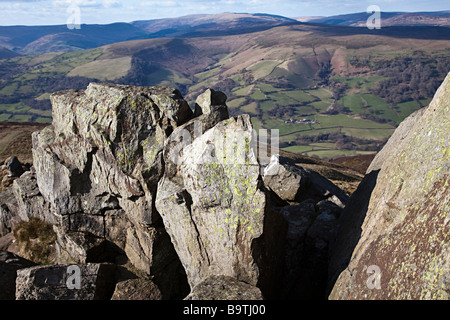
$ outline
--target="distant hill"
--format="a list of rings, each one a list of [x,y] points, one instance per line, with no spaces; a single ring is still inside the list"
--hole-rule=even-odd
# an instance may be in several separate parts
[[[115,23],[103,25],[81,25],[81,29],[68,29],[66,25],[48,26],[0,26],[0,46],[17,54],[24,55],[29,55],[53,52],[67,52],[95,48],[114,43],[141,39],[166,38],[183,38],[221,36],[244,34],[263,31],[276,27],[295,25],[301,25],[305,23],[315,23],[348,26],[364,26],[369,16],[366,12],[327,17],[303,17],[294,19],[275,15],[265,14],[230,13],[189,15],[181,17],[137,21],[129,23]],[[382,13],[382,26],[450,26],[450,11],[440,11],[442,12],[418,13]],[[1,51],[0,57],[10,58]]]
[[[297,20],[275,15],[263,14],[231,13],[224,13],[220,14],[204,14],[190,15],[177,18],[158,19],[154,20],[140,21],[133,22],[132,25],[148,32],[153,37],[178,37],[211,36],[241,34],[265,30],[272,27],[295,24],[299,24]]]
[[[69,30],[66,25],[50,26],[0,26],[0,45],[14,52],[27,55],[54,52],[66,52],[99,47],[105,45],[124,41],[165,37],[180,37],[209,36],[239,34],[265,30],[277,26],[293,24],[300,24],[296,20],[279,16],[264,14],[239,14],[223,13],[225,14],[193,15],[175,18],[160,19],[127,23],[117,23],[102,25],[81,25],[80,29]]]
[[[228,28],[230,34],[224,35],[194,36],[164,37],[119,42],[87,50],[78,50],[64,53],[58,52],[0,60],[0,121],[24,121],[51,122],[50,92],[68,89],[85,89],[90,82],[106,82],[142,86],[163,85],[177,88],[190,103],[207,88],[213,88],[226,93],[231,114],[251,113],[256,128],[280,129],[281,148],[287,151],[325,158],[371,154],[378,151],[400,122],[411,113],[427,105],[444,76],[450,69],[450,35],[447,27],[429,26],[408,26],[386,27],[379,30],[322,24],[304,24],[285,21],[281,18],[261,15],[260,23],[289,24],[255,31],[251,22],[246,32],[232,34],[239,31],[232,25],[250,17],[244,15],[216,15]],[[140,28],[146,28],[155,33],[176,26],[173,19],[172,25],[153,22],[140,22]],[[205,30],[201,21],[209,21],[210,16],[199,16],[187,20]]]
[[[81,25],[81,29],[68,29],[66,25],[52,26],[0,26],[0,33],[1,45],[11,50],[21,54],[35,54],[59,51],[65,52],[83,49],[88,49],[98,47],[106,44],[123,41],[146,38],[148,33],[127,23],[116,23],[105,25]]]
[[[81,30],[68,30],[65,26],[43,27],[0,27],[0,45],[5,47],[5,59],[0,59],[0,121],[21,122],[50,122],[52,114],[49,99],[50,93],[68,89],[85,89],[90,82],[105,82],[141,86],[165,85],[177,88],[190,103],[208,87],[225,92],[230,112],[233,116],[244,113],[251,114],[255,128],[280,129],[281,149],[286,151],[325,158],[371,154],[379,150],[400,122],[411,113],[427,105],[436,89],[450,69],[450,28],[443,26],[400,26],[384,27],[380,30],[322,23],[301,23],[284,17],[262,14],[226,14],[200,15],[106,25],[82,25]]]
[[[417,12],[413,13],[403,12],[381,12],[381,27],[396,26],[450,26],[450,11],[440,11],[438,12]],[[313,23],[320,23],[336,25],[363,27],[366,26],[367,18],[371,15],[365,12],[360,13],[357,13],[333,16],[325,17],[320,17],[316,19],[309,19],[308,22]],[[303,21],[299,17],[298,21]]]
[[[21,54],[19,54],[8,49],[0,46],[0,59],[7,59],[19,56]]]

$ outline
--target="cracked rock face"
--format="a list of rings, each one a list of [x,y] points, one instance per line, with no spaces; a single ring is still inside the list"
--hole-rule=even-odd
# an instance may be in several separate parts
[[[264,220],[266,216],[266,194],[260,189],[259,166],[252,146],[252,128],[249,116],[240,116],[221,122],[194,140],[184,148],[173,170],[167,171],[159,183],[156,206],[173,241],[176,250],[186,270],[191,288],[210,275],[219,274],[230,276],[254,285],[260,280],[261,272],[256,251],[261,249],[256,244],[258,238],[262,237],[264,228]],[[171,144],[164,150],[166,163],[170,162]]]
[[[120,253],[127,255],[131,262],[146,273],[152,273],[155,269],[160,270],[177,259],[169,238],[153,205],[158,180],[163,173],[162,152],[165,140],[175,128],[192,117],[192,112],[177,90],[160,87],[134,87],[103,84],[92,84],[84,91],[65,91],[52,95],[53,115],[53,125],[33,134],[33,157],[40,194],[50,206],[50,214],[57,222],[54,228],[58,235],[59,263],[83,263],[100,259],[110,260]],[[159,248],[165,254],[155,254],[154,246]]]

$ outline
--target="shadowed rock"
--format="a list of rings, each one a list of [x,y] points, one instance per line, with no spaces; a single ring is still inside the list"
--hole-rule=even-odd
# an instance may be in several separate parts
[[[35,266],[34,262],[27,260],[12,253],[4,251],[0,251],[0,300],[15,300],[16,284],[16,279],[17,275],[16,273],[18,270]]]

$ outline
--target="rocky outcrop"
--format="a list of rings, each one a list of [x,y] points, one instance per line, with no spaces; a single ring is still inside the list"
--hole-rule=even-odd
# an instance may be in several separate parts
[[[57,267],[38,271],[53,272],[72,264],[81,266],[106,263],[121,265],[129,264],[134,277],[119,280],[114,299],[161,299],[182,298],[192,291],[191,299],[208,299],[203,288],[226,286],[233,297],[270,298],[301,296],[325,298],[324,281],[310,281],[316,277],[326,280],[326,263],[329,239],[347,197],[339,188],[318,174],[275,156],[267,166],[260,163],[257,152],[257,137],[248,114],[229,119],[225,94],[209,89],[199,96],[193,112],[177,90],[161,87],[138,87],[104,84],[92,84],[84,91],[63,91],[52,95],[53,125],[33,134],[33,168],[14,181],[13,186],[0,196],[5,201],[0,208],[1,227],[4,233],[10,232],[15,219],[27,221],[33,216],[52,224],[56,235]],[[62,277],[55,281],[55,297],[34,281],[37,270],[27,274],[23,273],[20,298],[64,297],[76,299],[82,297],[70,295],[59,286]]]
[[[29,170],[31,166],[30,163],[22,164],[16,156],[11,156],[6,159],[2,165],[0,165],[0,192],[6,191],[12,184],[14,180],[21,176],[24,172]]]
[[[340,189],[330,181],[314,171],[294,164],[291,160],[277,155],[273,155],[270,160],[269,164],[264,169],[263,179],[265,186],[276,194],[279,198],[287,203],[299,203],[306,200],[313,200],[317,202],[324,200],[332,201],[342,209],[348,201],[348,196]]]
[[[449,223],[450,186],[449,182],[450,162],[450,139],[449,135],[450,121],[450,73],[428,107],[413,114],[402,123],[380,153],[376,157],[369,168],[366,176],[349,202],[342,215],[339,230],[334,240],[330,257],[330,299],[449,299],[450,289],[449,276],[450,272]]]

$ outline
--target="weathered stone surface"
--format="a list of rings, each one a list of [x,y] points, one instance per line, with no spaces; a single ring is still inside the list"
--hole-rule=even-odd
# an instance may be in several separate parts
[[[15,223],[14,221],[18,222],[20,219],[17,214],[17,202],[11,189],[8,189],[0,194],[0,237],[4,236],[12,231],[12,228]]]
[[[14,193],[17,204],[17,214],[21,220],[28,221],[31,217],[35,217],[50,223],[57,223],[59,218],[49,213],[51,210],[49,203],[46,203],[44,198],[40,193],[37,183],[36,174],[33,167],[32,170],[26,172],[19,178],[14,181],[11,189]]]
[[[20,176],[22,177],[14,179],[10,188],[0,194],[0,237],[12,231],[14,226],[21,221],[28,221],[30,218],[35,217],[50,223],[55,223],[58,221],[56,216],[49,214],[50,210],[50,206],[45,201],[39,191],[35,172],[33,167],[31,170],[27,171]]]
[[[137,279],[129,279],[117,283],[115,289],[114,293],[111,300],[162,300],[162,295],[159,289],[151,280]]]
[[[36,265],[31,261],[27,260],[12,253],[4,251],[0,251],[0,300],[15,300],[16,284],[16,272],[21,269],[31,267]]]
[[[276,255],[281,252],[271,252],[284,238],[283,228],[277,230],[279,238],[274,237],[272,247],[266,247],[267,253],[263,248],[266,244],[257,241],[264,238],[263,231],[271,213],[266,208],[266,194],[261,190],[260,169],[252,145],[252,128],[249,116],[241,116],[221,122],[193,140],[191,144],[185,145],[179,157],[170,157],[178,150],[168,143],[164,152],[166,165],[171,161],[171,169],[166,171],[158,186],[156,206],[172,239],[174,246],[187,273],[189,282],[192,288],[209,276],[219,274],[230,276],[253,285],[257,284],[262,279],[262,262],[257,254]]]
[[[212,89],[208,89],[202,94],[197,98],[195,106],[194,117],[197,117],[201,115],[206,115],[204,122],[213,122],[217,123],[221,121],[229,118],[229,114],[228,109],[226,105],[227,96],[223,93]]]
[[[149,184],[158,180],[158,173],[161,169],[158,155],[162,149],[164,140],[173,129],[192,117],[192,112],[186,103],[176,91],[160,87],[138,87],[92,84],[84,91],[68,91],[52,94],[53,114],[54,124],[33,136],[34,149],[34,159],[40,190],[45,199],[52,204],[58,215],[90,211],[94,213],[100,209],[97,198],[106,195],[119,195],[125,201],[146,195],[150,199],[155,195],[155,185]],[[156,213],[151,212],[152,206],[135,208],[148,224],[157,217]]]
[[[449,182],[450,162],[450,138],[448,131],[450,124],[450,73],[428,107],[414,114],[402,123],[371,165],[368,173],[342,215],[341,225],[333,246],[330,264],[330,282],[333,288],[329,299],[449,299],[450,288],[449,283],[449,218],[450,186]]]
[[[14,240],[14,236],[12,232],[10,232],[0,238],[0,251],[8,251],[14,253],[12,249],[11,251],[11,248],[15,239]]]
[[[53,107],[53,125],[33,134],[33,154],[39,191],[53,216],[58,218],[54,222],[58,238],[57,243],[59,263],[80,263],[114,259],[113,255],[128,255],[131,262],[147,273],[167,265],[167,260],[174,261],[177,257],[163,228],[156,233],[162,235],[155,237],[159,216],[154,207],[157,183],[164,169],[161,155],[165,140],[176,127],[191,119],[194,115],[177,90],[161,87],[137,87],[102,84],[92,84],[84,91],[65,91],[53,94],[51,98]],[[159,250],[164,250],[171,259],[155,259]],[[162,246],[155,251],[155,243]]]
[[[16,286],[16,300],[109,300],[113,293],[115,285],[115,272],[116,268],[114,264],[104,264],[68,265],[40,266],[19,270],[17,273]],[[74,277],[78,275],[71,267],[74,266],[79,270],[79,288],[77,288],[78,281]]]
[[[308,199],[313,199],[318,201],[329,198],[343,208],[348,200],[348,196],[339,188],[330,181],[319,174],[311,170],[293,164],[290,160],[278,155],[273,155],[269,163],[265,169],[263,178],[265,186],[271,190],[282,200],[289,202],[301,202]]]
[[[259,288],[237,280],[235,278],[226,276],[211,276],[206,279],[194,287],[193,291],[183,300],[263,300],[263,296]]]

